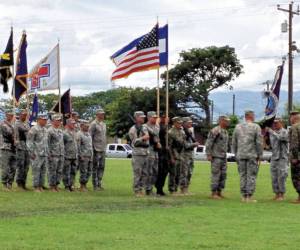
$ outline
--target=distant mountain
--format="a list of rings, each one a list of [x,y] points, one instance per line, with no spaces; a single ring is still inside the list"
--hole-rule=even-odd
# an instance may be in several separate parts
[[[236,101],[235,110],[236,115],[242,116],[245,109],[253,109],[256,113],[257,118],[263,117],[264,113],[264,109],[266,104],[266,99],[264,99],[262,95],[262,90],[261,92],[257,91],[234,91],[230,92],[217,92],[210,94],[210,98],[214,103],[214,119],[220,114],[232,114],[233,100],[233,94],[235,94]],[[280,95],[279,104],[279,115],[284,113],[285,106],[287,103],[288,95],[287,91],[281,91]],[[296,91],[298,92],[294,92],[294,103],[300,102],[300,91]]]

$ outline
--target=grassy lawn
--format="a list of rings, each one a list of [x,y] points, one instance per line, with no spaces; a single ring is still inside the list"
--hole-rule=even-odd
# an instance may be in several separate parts
[[[239,185],[239,180],[235,164],[229,164],[227,185],[225,194],[227,199],[220,201],[215,201],[208,198],[210,194],[209,188],[210,174],[209,164],[201,162],[196,162],[191,191],[196,194],[190,197],[142,198],[133,198],[131,187],[132,178],[130,160],[108,160],[104,183],[106,189],[102,192],[74,193],[63,192],[57,193],[46,192],[42,193],[24,192],[18,191],[7,193],[0,190],[0,249],[152,249],[299,249],[300,230],[300,206],[289,203],[297,197],[289,177],[287,185],[288,189],[287,201],[279,203],[271,201],[272,195],[270,176],[268,165],[262,165],[258,177],[256,197],[258,204],[245,204],[240,202]]]

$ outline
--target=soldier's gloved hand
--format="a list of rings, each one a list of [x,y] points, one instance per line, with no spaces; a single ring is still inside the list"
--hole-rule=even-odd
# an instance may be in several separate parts
[[[194,145],[194,147],[197,147],[201,144],[199,142],[195,142]]]
[[[161,149],[162,147],[160,143],[158,142],[156,146],[158,149]]]
[[[35,154],[31,154],[31,159],[34,160],[36,159],[36,155]]]
[[[257,164],[259,167],[261,163],[261,159],[259,158],[257,158]]]

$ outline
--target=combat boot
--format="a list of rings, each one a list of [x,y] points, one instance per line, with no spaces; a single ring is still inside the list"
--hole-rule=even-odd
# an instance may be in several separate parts
[[[213,199],[220,200],[221,198],[218,194],[217,192],[212,192],[211,198]]]
[[[135,193],[135,197],[140,198],[138,197],[143,197],[144,195],[145,194],[141,191],[136,191]]]
[[[283,193],[279,193],[277,200],[278,201],[283,201],[284,199],[284,194]]]
[[[82,192],[86,192],[87,190],[86,185],[85,184],[81,184],[80,187],[80,191]]]
[[[280,194],[276,193],[274,197],[273,198],[274,201],[277,201],[280,196]]]
[[[248,196],[248,198],[247,202],[252,203],[257,203],[257,199],[256,201],[252,196]]]
[[[39,187],[35,187],[34,189],[34,193],[35,192],[39,193],[42,192],[40,188]]]
[[[220,198],[224,199],[225,198],[222,194],[222,191],[218,191],[217,194]]]
[[[57,192],[56,188],[54,187],[56,186],[50,186],[50,191],[53,192]]]

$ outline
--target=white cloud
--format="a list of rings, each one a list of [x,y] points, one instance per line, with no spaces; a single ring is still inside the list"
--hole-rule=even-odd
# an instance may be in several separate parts
[[[48,0],[39,1],[29,0],[18,0],[4,1],[0,0],[0,9],[6,11],[1,13],[0,22],[0,48],[5,48],[11,22],[13,22],[15,31],[15,46],[17,46],[22,30],[26,29],[28,36],[28,63],[30,68],[54,46],[59,38],[61,45],[62,82],[64,90],[70,86],[74,94],[82,94],[111,88],[110,76],[114,66],[109,58],[115,51],[136,37],[149,31],[156,21],[158,15],[161,25],[168,20],[170,28],[169,36],[170,65],[177,63],[179,51],[195,47],[202,47],[212,45],[222,46],[227,44],[236,48],[236,52],[244,65],[244,72],[233,84],[235,89],[246,89],[253,90],[261,89],[260,83],[273,77],[277,66],[281,61],[280,56],[285,53],[287,41],[287,36],[280,33],[280,23],[286,19],[286,15],[276,10],[277,1],[273,0],[260,1],[256,0],[249,1],[243,0],[206,1],[202,0],[168,0],[126,1],[114,0],[110,1]],[[156,71],[134,74],[127,79],[118,81],[118,85],[127,86],[156,86]],[[296,41],[300,39],[300,18],[294,17],[294,37]],[[299,67],[300,61],[296,56],[295,61],[295,67]],[[295,79],[300,77],[300,73],[295,68]],[[295,88],[300,89],[299,83],[295,83]],[[264,58],[269,56],[279,56],[278,58]]]

